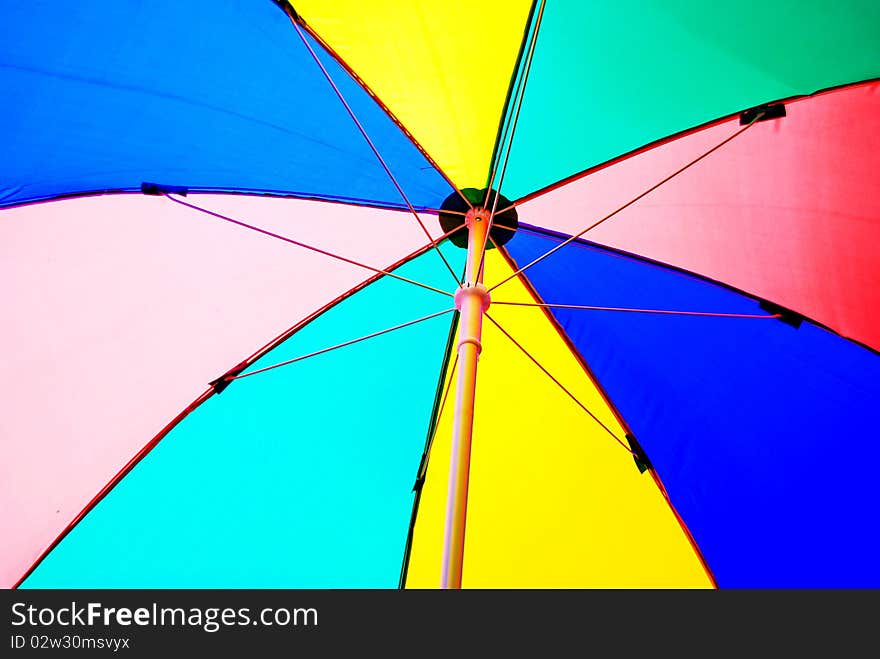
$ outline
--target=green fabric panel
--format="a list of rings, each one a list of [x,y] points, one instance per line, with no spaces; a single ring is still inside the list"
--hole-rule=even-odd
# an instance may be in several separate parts
[[[767,2],[706,3],[693,0],[610,0],[593,3],[576,0],[547,0],[502,192],[514,200],[596,165],[673,134],[762,103],[880,76],[880,3],[875,0],[824,1],[782,0]]]

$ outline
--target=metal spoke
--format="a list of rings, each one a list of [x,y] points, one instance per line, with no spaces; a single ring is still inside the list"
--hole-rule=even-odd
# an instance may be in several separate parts
[[[558,304],[493,301],[492,305],[501,305],[558,309],[587,310],[652,314],[728,318],[755,319],[779,319],[781,314],[761,314],[727,313],[675,310],[667,310],[640,308]]]
[[[638,457],[634,451],[591,411],[567,388],[555,377],[523,346],[495,320],[487,313],[484,315],[527,357],[585,412],[600,426],[622,447],[629,453],[635,457]]]
[[[306,38],[298,21],[291,17],[291,21],[299,36],[314,60],[355,124],[403,200],[432,244],[438,254],[454,279],[458,282],[453,268],[441,251],[400,185],[352,109]]]
[[[740,135],[753,126],[766,113],[761,111],[748,124],[710,149],[649,188],[637,196],[599,220],[588,226],[577,234],[570,237],[491,287],[488,291],[492,291],[545,259],[557,251],[613,217],[702,160]]]
[[[252,371],[235,375],[229,375],[225,376],[220,380],[229,381],[241,379],[255,375],[284,366],[299,362],[309,358],[323,354],[373,338],[441,316],[456,310],[451,308],[438,312],[404,323],[354,339],[275,364]]]
[[[428,285],[402,276],[389,271],[374,267],[305,243],[269,231],[185,201],[176,198],[166,193],[166,198],[178,204],[236,225],[326,256],[383,275],[450,297],[454,297],[452,293]],[[442,240],[463,227],[459,226],[440,237]]]

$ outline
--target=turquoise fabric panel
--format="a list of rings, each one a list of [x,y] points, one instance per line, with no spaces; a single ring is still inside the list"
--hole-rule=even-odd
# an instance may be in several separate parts
[[[234,382],[189,415],[88,514],[27,579],[22,587],[295,587],[397,587],[412,504],[412,488],[424,443],[452,313],[367,341]],[[273,364],[451,307],[452,299],[385,277],[332,308],[252,367]],[[437,254],[431,250],[398,270],[403,275],[449,290],[452,281]],[[462,265],[464,251],[449,247],[445,253],[456,268]]]
[[[880,76],[880,4],[874,0],[823,2],[745,0],[734,5],[693,0],[550,0],[546,5],[502,191],[509,199],[517,199],[545,186],[678,132],[762,103]]]

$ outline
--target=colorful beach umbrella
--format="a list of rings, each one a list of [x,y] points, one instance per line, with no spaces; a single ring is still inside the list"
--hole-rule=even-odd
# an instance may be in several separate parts
[[[0,271],[4,294],[0,506],[3,587],[686,587],[880,587],[877,477],[873,455],[880,414],[880,5],[866,0],[719,4],[676,1],[340,2],[247,0],[18,2],[0,1]]]

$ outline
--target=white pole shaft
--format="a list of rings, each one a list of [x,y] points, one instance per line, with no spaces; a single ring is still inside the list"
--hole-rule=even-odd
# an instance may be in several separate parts
[[[464,283],[456,295],[456,301],[460,314],[457,348],[458,352],[458,373],[449,480],[441,585],[443,589],[461,589],[468,491],[478,357],[481,351],[482,317],[488,305],[488,295],[482,283],[482,251],[488,229],[488,217],[483,215],[482,208],[468,213],[468,250]]]

